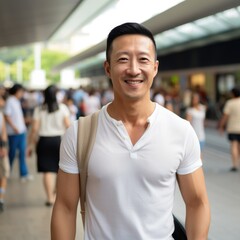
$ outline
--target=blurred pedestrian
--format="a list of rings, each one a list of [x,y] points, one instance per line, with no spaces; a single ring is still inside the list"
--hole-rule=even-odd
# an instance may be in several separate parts
[[[85,115],[89,115],[95,112],[101,108],[101,99],[99,95],[98,95],[96,90],[95,89],[91,89],[89,92],[89,96],[84,99],[85,105]]]
[[[66,101],[64,101],[70,112],[70,120],[72,124],[77,118],[78,110],[78,109],[76,105],[75,106],[74,101],[72,97],[68,95],[68,97],[67,95],[65,100]]]
[[[26,130],[27,130],[22,109],[21,103],[20,101],[23,96],[24,92],[24,87],[20,84],[15,84],[9,91],[10,96],[7,98],[4,113],[7,126],[7,130],[9,147],[9,156],[10,166],[12,170],[16,154],[17,149],[19,153],[19,164],[20,176],[22,181],[31,180],[33,179],[33,176],[29,174],[28,169],[26,162]]]
[[[201,150],[202,150],[205,144],[205,125],[206,111],[206,107],[202,104],[200,102],[200,97],[198,93],[192,93],[190,107],[187,108],[186,113],[186,119],[190,122],[194,129],[196,133],[200,143]]]
[[[4,117],[2,112],[0,112],[0,213],[4,211],[4,201],[7,185],[7,178],[9,177],[10,171],[9,161],[7,151],[7,133],[5,121]],[[1,95],[0,98],[0,106],[1,108],[4,104],[4,101]]]
[[[110,85],[108,89],[104,90],[102,96],[101,101],[101,105],[103,106],[113,101],[114,97],[113,88],[112,90],[112,85]]]
[[[166,105],[165,104],[165,93],[166,93],[164,89],[160,87],[160,88],[156,90],[152,98],[153,98],[153,101],[161,105],[162,106]]]
[[[70,114],[68,109],[66,105],[62,103],[58,103],[56,96],[58,90],[55,85],[51,85],[45,89],[44,94],[44,101],[42,105],[35,108],[34,111],[32,124],[29,135],[28,144],[28,152],[29,156],[33,150],[33,148],[36,144],[37,164],[37,169],[39,173],[43,173],[43,183],[47,199],[45,205],[48,206],[52,206],[55,200],[55,176],[58,171],[59,156],[59,152],[61,137],[70,124]]]
[[[228,140],[230,141],[231,149],[232,166],[229,171],[237,171],[239,167],[240,153],[240,89],[238,88],[233,88],[231,91],[232,95],[232,99],[228,100],[227,101],[224,107],[223,111],[223,115],[220,121],[219,125],[219,129],[220,133],[224,133],[225,128],[228,134]]]

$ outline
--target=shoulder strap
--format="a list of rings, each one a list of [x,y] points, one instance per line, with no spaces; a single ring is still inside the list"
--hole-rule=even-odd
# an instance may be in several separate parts
[[[93,114],[85,117],[80,117],[78,121],[77,153],[79,171],[80,173],[80,198],[81,212],[83,221],[83,225],[84,223],[85,208],[86,192],[87,174],[88,170],[88,163],[89,159],[95,139],[97,130],[98,119],[99,111],[98,111]]]

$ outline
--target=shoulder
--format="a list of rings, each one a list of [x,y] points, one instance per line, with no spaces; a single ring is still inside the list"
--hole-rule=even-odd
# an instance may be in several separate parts
[[[170,136],[174,137],[175,139],[179,139],[179,141],[183,141],[187,136],[189,131],[191,131],[191,126],[190,122],[174,113],[163,107],[162,106],[159,112],[158,110],[158,115],[157,119],[158,129]]]
[[[15,97],[14,97],[11,95],[7,98],[6,103],[7,104],[11,104],[15,102],[16,101]]]
[[[64,103],[60,103],[59,105],[59,109],[60,111],[65,113],[68,114],[70,113],[69,109]]]
[[[68,110],[68,106],[67,108],[66,104],[62,103],[59,103],[59,109],[64,110]]]
[[[77,143],[77,138],[78,126],[78,122],[76,119],[66,130],[62,137],[61,144],[61,149],[64,149],[65,152],[69,153],[69,151],[71,152],[75,152]]]
[[[208,107],[206,105],[200,104],[200,108],[204,110]]]
[[[190,107],[189,106],[186,110],[187,115],[188,114],[191,114],[194,110],[194,108]]]
[[[235,101],[236,103],[235,99],[230,99],[228,100],[227,100],[224,107],[224,111],[229,110],[229,108],[231,108],[235,106]]]
[[[62,142],[63,144],[68,146],[69,145],[76,145],[77,138],[78,124],[78,120],[75,120],[67,129],[62,137]]]
[[[188,121],[187,121],[173,112],[169,110],[164,107],[158,105],[158,118],[163,120],[165,123],[172,124],[178,124],[180,126],[184,125],[188,125]]]

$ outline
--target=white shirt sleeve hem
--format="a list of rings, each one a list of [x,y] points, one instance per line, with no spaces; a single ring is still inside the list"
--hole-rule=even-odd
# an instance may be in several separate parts
[[[199,168],[202,167],[202,161],[200,158],[195,164],[185,168],[179,169],[178,169],[177,173],[181,175],[185,175],[193,172]]]

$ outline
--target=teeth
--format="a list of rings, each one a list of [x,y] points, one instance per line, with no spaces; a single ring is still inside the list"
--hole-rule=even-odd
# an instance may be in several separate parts
[[[133,84],[137,84],[143,82],[139,80],[140,81],[134,81],[128,80],[124,82],[127,82],[125,83]]]

